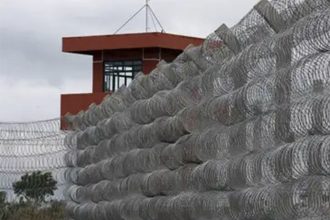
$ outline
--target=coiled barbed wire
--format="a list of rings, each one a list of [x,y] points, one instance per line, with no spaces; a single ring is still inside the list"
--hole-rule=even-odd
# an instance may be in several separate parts
[[[167,219],[189,220],[212,219],[261,219],[287,220],[310,219],[328,219],[330,215],[329,199],[330,173],[329,143],[330,127],[329,103],[330,33],[330,2],[326,0],[281,0],[265,1],[259,3],[237,24],[230,28],[223,24],[198,47],[189,47],[172,63],[160,62],[151,75],[139,74],[127,88],[123,87],[99,106],[93,105],[87,111],[71,117],[72,132],[66,136],[65,143],[70,151],[65,157],[68,168],[65,176],[70,184],[66,194],[68,200],[67,211],[73,219]]]
[[[60,130],[60,119],[50,119],[50,120],[27,122],[0,122],[0,190],[5,191],[8,195],[8,200],[14,200],[15,196],[13,192],[13,183],[20,180],[20,177],[27,173],[31,173],[35,171],[47,172],[51,172],[53,177],[57,182],[58,189],[55,193],[55,199],[64,199],[63,191],[66,184],[65,174],[67,171],[67,166],[64,160],[64,158],[68,151],[64,144],[64,140],[66,133]]]
[[[232,192],[223,192],[211,191],[202,193],[188,192],[183,192],[177,195],[165,197],[166,196],[148,197],[137,195],[127,196],[121,199],[117,199],[95,203],[90,202],[79,205],[74,203],[68,203],[67,207],[73,217],[88,219],[102,219],[106,218],[127,219],[139,218],[156,219],[199,219],[203,218],[212,219],[220,218],[229,219],[240,219],[251,218],[260,219],[264,218],[285,219],[296,219],[303,218],[310,219],[314,217],[329,217],[329,197],[327,192],[329,189],[329,178],[322,176],[311,176],[313,177],[304,178],[290,183],[257,188],[248,188],[243,190]]]

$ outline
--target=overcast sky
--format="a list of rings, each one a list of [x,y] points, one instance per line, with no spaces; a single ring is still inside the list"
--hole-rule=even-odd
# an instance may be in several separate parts
[[[136,11],[145,4],[143,0],[0,0],[0,121],[24,121],[39,120],[59,117],[60,107],[60,93],[91,92],[92,62],[89,56],[66,54],[61,52],[61,37],[68,36],[111,34]],[[161,22],[166,32],[171,33],[205,37],[223,23],[231,26],[238,22],[257,2],[257,0],[152,0],[150,4]],[[144,28],[144,15],[142,14],[119,33],[136,32],[142,32]]]

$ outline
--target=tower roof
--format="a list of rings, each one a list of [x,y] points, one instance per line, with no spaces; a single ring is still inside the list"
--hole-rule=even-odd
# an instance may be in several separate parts
[[[63,52],[75,53],[93,55],[96,51],[109,50],[126,49],[149,48],[154,48],[154,47],[170,49],[181,50],[185,49],[190,43],[196,46],[201,44],[205,40],[201,38],[179,35],[165,33],[153,32],[149,32],[147,33],[121,34],[111,35],[86,36],[70,37],[64,37],[62,47]]]

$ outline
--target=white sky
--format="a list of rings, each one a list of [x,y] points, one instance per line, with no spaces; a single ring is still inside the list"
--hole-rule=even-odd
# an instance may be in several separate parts
[[[68,36],[111,34],[136,11],[144,4],[144,0],[0,0],[0,121],[22,121],[39,120],[59,117],[60,111],[60,93],[91,92],[92,78],[92,65],[91,57],[80,55],[61,53],[61,37]],[[238,22],[258,1],[253,0],[152,0],[150,4],[167,32],[202,37],[206,37],[219,26],[224,23],[231,26]],[[121,32],[144,32],[144,15],[142,14]]]

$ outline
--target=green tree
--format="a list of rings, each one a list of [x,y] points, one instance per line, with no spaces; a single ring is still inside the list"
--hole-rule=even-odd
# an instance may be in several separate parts
[[[53,179],[51,172],[47,172],[43,173],[39,171],[37,171],[30,174],[26,174],[22,176],[20,180],[14,183],[13,186],[14,191],[17,196],[22,196],[27,200],[39,204],[46,201],[47,196],[49,196],[54,195],[54,191],[58,188],[56,186],[57,182]]]

